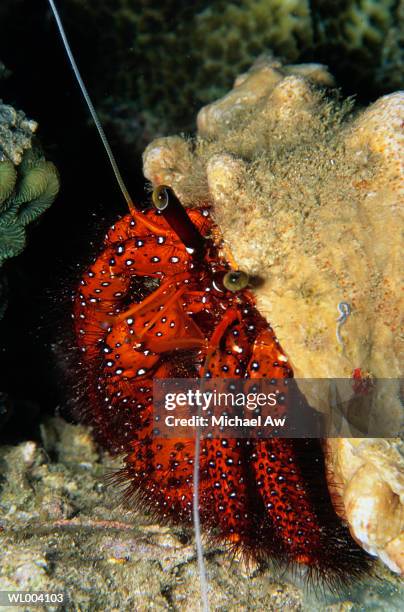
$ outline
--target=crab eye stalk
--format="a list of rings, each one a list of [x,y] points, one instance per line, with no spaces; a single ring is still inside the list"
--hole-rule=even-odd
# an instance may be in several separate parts
[[[170,188],[164,185],[160,185],[153,190],[152,195],[152,200],[155,207],[161,212],[165,210],[169,204],[169,192]]]
[[[203,255],[206,244],[204,239],[190,219],[185,209],[171,188],[164,185],[160,185],[153,190],[152,197],[152,201],[155,208],[159,211],[190,253],[197,257]]]
[[[247,273],[239,270],[231,270],[224,275],[223,280],[223,284],[225,288],[233,292],[237,292],[246,288],[249,282],[249,277]]]

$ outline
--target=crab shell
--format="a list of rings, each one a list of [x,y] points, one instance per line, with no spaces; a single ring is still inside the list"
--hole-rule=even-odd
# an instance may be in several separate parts
[[[144,175],[154,184],[170,184],[185,205],[196,206],[202,201],[211,203],[216,222],[239,268],[260,276],[262,283],[255,290],[259,311],[270,320],[310,403],[319,410],[328,410],[330,394],[327,381],[305,383],[301,379],[346,379],[359,370],[374,382],[371,410],[373,421],[387,432],[399,431],[402,414],[399,379],[402,372],[403,343],[402,326],[403,304],[402,290],[403,172],[403,148],[404,92],[389,94],[357,114],[350,112],[349,103],[331,99],[318,87],[332,85],[333,79],[324,66],[315,64],[285,66],[269,57],[261,57],[246,74],[237,78],[232,90],[221,99],[201,109],[197,117],[198,137],[193,143],[179,137],[160,138],[150,144],[144,154]],[[356,540],[397,572],[404,572],[403,514],[404,464],[400,440],[345,439],[330,441],[326,455],[331,482],[339,482],[338,493],[331,487],[338,510],[345,517]],[[343,301],[349,305],[350,313],[340,325],[338,307]],[[381,379],[392,379],[386,390]]]

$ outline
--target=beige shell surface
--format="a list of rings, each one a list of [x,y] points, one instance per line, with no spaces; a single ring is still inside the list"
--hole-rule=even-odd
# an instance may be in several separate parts
[[[402,415],[399,381],[384,387],[382,379],[399,379],[403,369],[403,204],[404,200],[403,155],[404,91],[385,96],[363,111],[352,113],[352,105],[322,92],[318,86],[331,86],[334,80],[325,67],[315,64],[284,66],[270,57],[261,57],[246,74],[237,78],[233,89],[221,99],[201,109],[197,117],[198,137],[193,143],[177,136],[153,141],[144,153],[144,174],[154,184],[170,184],[187,207],[209,202],[226,245],[239,267],[262,280],[256,291],[258,308],[271,323],[293,367],[297,379],[349,379],[357,369],[374,381],[371,410],[373,420],[388,432],[400,430]],[[381,558],[397,571],[404,566],[396,559],[403,554],[402,521],[390,518],[402,514],[404,463],[401,453],[395,452],[388,461],[401,475],[399,490],[387,479],[383,451],[368,459],[369,440],[363,441],[357,478],[340,469],[339,463],[350,444],[356,448],[358,439],[350,438],[329,445],[329,465],[343,485],[342,497],[352,532],[364,547]],[[301,385],[311,404],[323,412],[329,408],[330,394],[326,381]],[[377,542],[373,539],[374,525],[358,523],[357,516],[366,517],[366,507],[377,523]],[[368,491],[375,490],[374,510],[370,510]],[[383,506],[376,500],[389,498],[391,494],[399,497]],[[394,552],[390,561],[386,550],[387,542]]]
[[[354,537],[368,552],[379,557],[393,571],[404,574],[404,497],[403,442],[396,439],[383,439],[337,438],[327,440],[328,464],[330,489],[336,508],[343,519],[347,521]]]

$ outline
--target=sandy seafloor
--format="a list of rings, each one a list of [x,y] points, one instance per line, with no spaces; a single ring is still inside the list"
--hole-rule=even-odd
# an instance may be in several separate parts
[[[117,499],[117,492],[105,484],[106,473],[120,464],[96,449],[89,430],[81,426],[70,425],[57,418],[51,418],[41,426],[42,443],[24,442],[16,446],[0,446],[0,563],[0,590],[30,590],[65,591],[70,602],[59,608],[50,606],[43,610],[134,610],[138,611],[155,610],[194,611],[201,610],[198,575],[192,530],[159,526],[147,516],[122,508]],[[206,546],[205,551],[211,609],[220,611],[247,610],[329,611],[402,610],[403,592],[399,579],[380,564],[375,565],[378,578],[369,577],[339,597],[326,592],[318,585],[308,590],[298,578],[267,568],[247,568],[223,549]],[[11,611],[42,609],[9,607]]]

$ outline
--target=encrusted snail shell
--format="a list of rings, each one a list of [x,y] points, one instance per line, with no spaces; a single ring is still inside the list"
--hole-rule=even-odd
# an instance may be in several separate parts
[[[186,206],[210,202],[223,239],[238,266],[252,275],[259,275],[263,282],[255,289],[260,312],[269,319],[291,362],[297,379],[348,379],[356,369],[373,381],[372,416],[390,431],[398,431],[402,417],[399,382],[393,381],[385,391],[382,379],[399,379],[402,372],[403,341],[402,328],[403,309],[401,260],[403,221],[403,148],[404,92],[387,95],[354,115],[350,103],[328,98],[318,86],[333,86],[333,79],[324,66],[316,64],[285,66],[268,56],[260,58],[248,72],[237,78],[232,90],[221,99],[201,109],[197,117],[198,137],[193,143],[181,137],[160,138],[150,144],[144,154],[144,174],[153,184],[170,184]],[[331,483],[339,483],[339,487],[331,486],[337,509],[348,522],[354,538],[368,551],[380,557],[393,571],[404,572],[404,532],[403,503],[404,463],[399,440],[347,438],[328,441],[326,456]],[[328,409],[329,395],[323,384],[301,385],[312,405],[323,411]],[[342,320],[340,304],[349,306]]]

